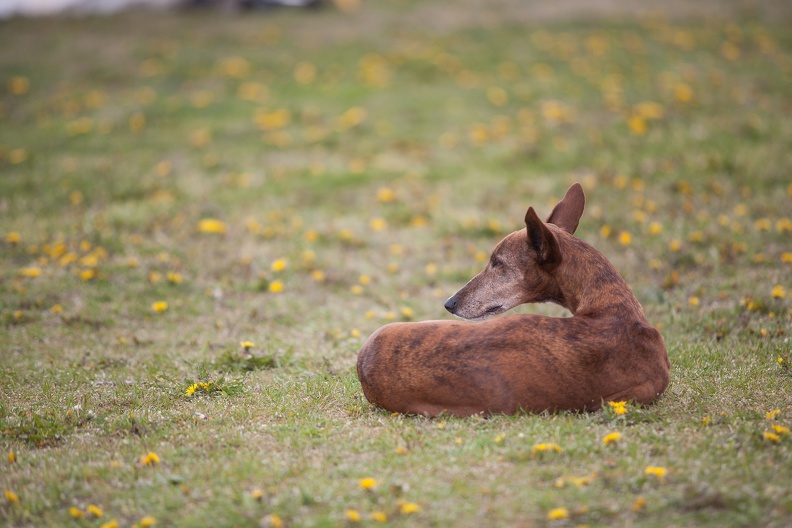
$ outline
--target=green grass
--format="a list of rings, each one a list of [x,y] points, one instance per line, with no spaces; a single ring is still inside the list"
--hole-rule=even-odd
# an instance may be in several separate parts
[[[725,10],[720,17],[609,14],[603,18],[531,15],[532,6],[506,3],[486,14],[470,3],[470,14],[448,2],[367,2],[360,11],[275,11],[223,17],[210,13],[135,13],[108,17],[14,20],[0,22],[0,450],[0,486],[19,499],[0,496],[0,519],[8,526],[132,526],[148,515],[167,526],[345,526],[351,508],[370,526],[378,510],[394,525],[479,526],[585,525],[600,526],[786,526],[792,522],[792,437],[763,438],[775,426],[792,427],[790,335],[792,328],[792,120],[790,11],[778,2]],[[529,204],[545,215],[573,181],[582,181],[589,201],[577,235],[602,250],[619,269],[666,340],[673,367],[671,386],[657,404],[618,416],[614,412],[437,420],[392,415],[367,405],[354,372],[357,351],[367,335],[388,321],[446,318],[441,302],[475,274],[500,237],[519,227]],[[89,504],[101,507],[103,517],[72,518],[70,507],[84,513]],[[224,233],[200,233],[200,220],[221,220]],[[556,306],[532,306],[517,310],[563,316]],[[553,442],[562,452],[533,453],[533,445]],[[555,508],[566,508],[569,520],[547,520]],[[601,439],[616,430],[622,439],[607,447]],[[645,472],[647,467],[665,467],[663,479]],[[375,490],[360,488],[364,477],[377,479]],[[401,513],[404,503],[419,505],[419,512]],[[149,452],[161,461],[145,465]]]

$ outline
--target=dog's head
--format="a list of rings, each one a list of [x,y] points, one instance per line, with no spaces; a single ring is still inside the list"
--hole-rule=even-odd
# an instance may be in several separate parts
[[[504,312],[518,305],[530,302],[559,301],[553,274],[563,259],[554,231],[562,230],[570,234],[575,232],[585,204],[585,197],[581,185],[575,182],[568,190],[565,196],[555,207],[547,219],[547,225],[541,221],[532,207],[528,209],[525,218],[526,228],[512,233],[503,239],[495,248],[486,267],[445,303],[445,308],[458,317],[470,320],[482,320]]]

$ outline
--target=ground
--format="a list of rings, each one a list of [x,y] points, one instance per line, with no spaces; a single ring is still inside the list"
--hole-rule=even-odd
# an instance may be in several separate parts
[[[108,17],[13,19],[0,23],[0,445],[2,452],[0,518],[10,526],[333,526],[357,523],[442,526],[623,525],[786,526],[792,522],[792,372],[789,367],[792,324],[792,91],[792,15],[783,2],[673,3],[658,12],[616,2],[541,4],[395,1],[338,3],[343,9],[262,11],[225,15],[201,11],[125,13]],[[498,240],[520,226],[528,205],[544,216],[575,180],[583,184],[588,202],[577,235],[602,251],[623,275],[666,341],[672,365],[672,385],[656,403],[643,409],[629,403],[597,413],[428,419],[389,414],[366,403],[354,371],[357,350],[369,334],[388,321],[448,318],[442,303],[480,269]],[[568,312],[543,304],[515,310],[564,317]]]

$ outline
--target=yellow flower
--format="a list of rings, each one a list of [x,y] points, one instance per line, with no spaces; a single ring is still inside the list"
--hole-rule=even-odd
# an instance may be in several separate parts
[[[103,524],[99,527],[101,528],[118,528],[119,524],[117,520],[114,519]]]
[[[561,520],[569,518],[569,513],[568,509],[564,508],[554,508],[547,513],[547,520]]]
[[[152,466],[160,463],[160,459],[158,455],[153,452],[149,452],[149,453],[140,457],[140,461],[143,465],[147,465]]]
[[[417,503],[407,502],[401,502],[399,506],[400,508],[400,513],[403,515],[407,515],[419,512],[421,511],[421,507]]]
[[[692,100],[693,96],[693,91],[688,84],[680,83],[674,86],[674,94],[677,100],[681,102],[688,102]]]
[[[74,518],[76,519],[83,518],[85,517],[85,513],[83,511],[76,507],[71,507],[69,511],[70,515]]]
[[[357,510],[353,509],[347,509],[345,512],[345,516],[348,521],[353,522],[355,523],[360,522],[361,518],[360,514]]]
[[[272,293],[278,293],[283,291],[284,287],[283,283],[279,280],[275,280],[270,283],[268,287],[268,291]]]
[[[96,270],[91,269],[87,269],[80,272],[80,278],[84,281],[88,281],[92,279],[96,276]]]
[[[8,456],[9,463],[13,464],[16,460],[16,456],[14,452],[15,451],[9,451]]]
[[[786,294],[784,287],[781,285],[777,285],[775,286],[774,286],[771,293],[772,297],[777,298],[785,298]]]
[[[763,435],[764,440],[766,440],[773,443],[780,443],[781,439],[779,435],[775,433],[771,432],[764,432]]]
[[[23,148],[17,148],[10,151],[8,155],[9,161],[13,164],[19,164],[24,162],[28,157],[28,151]]]
[[[285,528],[285,523],[278,515],[273,513],[269,515],[264,519],[271,528]]]
[[[4,493],[7,500],[10,504],[19,504],[20,500],[18,496],[12,491],[8,489],[4,489]]]
[[[630,244],[631,242],[632,237],[630,233],[626,231],[622,231],[619,235],[619,243],[622,245],[626,246]]]
[[[23,76],[16,76],[12,77],[9,83],[9,90],[12,94],[17,95],[24,95],[29,91],[30,87],[30,82],[28,78]]]
[[[612,432],[603,437],[602,441],[604,445],[608,446],[619,441],[621,438],[621,433],[619,432]]]
[[[663,481],[667,473],[666,468],[662,467],[650,466],[645,468],[644,475],[651,475],[655,476],[658,480]]]
[[[696,296],[691,296],[688,301],[691,306],[698,306],[700,302],[699,298]]]
[[[288,264],[287,260],[282,258],[280,258],[272,262],[271,266],[271,270],[274,272],[278,272],[282,271],[287,268]]]
[[[156,313],[162,312],[168,309],[168,303],[165,301],[159,301],[152,303],[151,308],[154,312],[158,312]]]
[[[661,233],[663,229],[663,225],[658,222],[651,222],[649,226],[649,230],[650,234],[655,235],[657,235]]]
[[[157,522],[155,518],[150,516],[145,516],[140,520],[138,524],[139,528],[150,528],[150,527],[155,525]]]
[[[95,517],[99,518],[103,516],[103,510],[99,507],[95,505],[91,504],[89,504],[86,509],[87,513],[92,516]]]
[[[414,315],[414,313],[412,309],[408,307],[402,307],[401,312],[402,316],[406,319],[411,319]]]
[[[377,484],[377,481],[373,478],[364,478],[359,480],[359,486],[365,490],[370,490],[376,488]]]
[[[26,277],[33,278],[41,276],[42,270],[38,267],[26,267],[19,270],[19,275]]]
[[[197,384],[193,384],[187,388],[185,392],[186,396],[190,396],[195,393],[195,392],[198,388],[198,386]]]
[[[198,227],[199,232],[206,233],[211,233],[222,234],[226,232],[226,227],[225,223],[217,219],[209,218],[200,220]]]
[[[641,135],[645,133],[647,127],[646,122],[643,117],[636,115],[632,115],[628,120],[628,126],[631,132],[636,135]]]
[[[627,401],[622,401],[618,402],[608,402],[608,404],[616,415],[622,415],[628,413],[627,405]]]
[[[644,509],[646,505],[646,501],[643,497],[639,497],[633,503],[631,508],[633,512],[638,512]]]
[[[775,424],[774,423],[771,427],[777,435],[785,436],[790,434],[790,429],[787,427]]]
[[[780,409],[775,409],[770,411],[769,411],[765,414],[765,418],[768,420],[773,420],[782,413]]]
[[[393,190],[387,187],[383,187],[377,190],[376,198],[379,202],[386,203],[391,202],[395,200],[395,194]]]
[[[370,228],[374,231],[378,232],[387,229],[388,225],[385,219],[378,217],[376,217],[370,220]]]
[[[536,455],[537,453],[553,451],[554,452],[562,452],[562,448],[558,444],[554,443],[542,443],[536,444],[532,447],[532,455]]]
[[[6,234],[6,241],[11,244],[16,244],[20,242],[21,240],[21,236],[19,233],[15,232],[10,232]]]
[[[324,282],[325,278],[325,273],[321,270],[312,270],[311,275],[312,279],[316,282]]]
[[[240,345],[243,349],[247,350],[255,346],[255,345],[253,342],[249,341],[242,341],[241,343],[240,341]]]
[[[166,277],[168,281],[169,282],[173,284],[179,284],[182,282],[183,278],[179,273],[171,271],[167,272]]]
[[[375,511],[371,513],[371,518],[376,522],[383,523],[387,522],[387,516],[384,512],[380,511]]]
[[[792,252],[785,252],[781,254],[781,259],[782,263],[792,263]]]

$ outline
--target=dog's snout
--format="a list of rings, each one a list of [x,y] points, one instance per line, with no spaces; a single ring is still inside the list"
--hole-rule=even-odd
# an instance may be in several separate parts
[[[455,313],[458,302],[455,294],[454,296],[450,297],[444,304],[445,309],[451,313]]]

